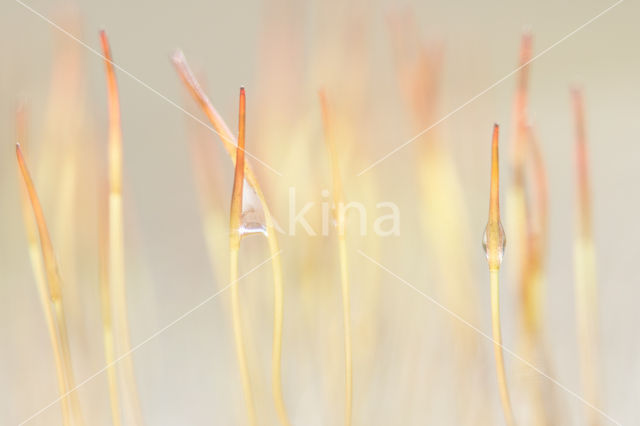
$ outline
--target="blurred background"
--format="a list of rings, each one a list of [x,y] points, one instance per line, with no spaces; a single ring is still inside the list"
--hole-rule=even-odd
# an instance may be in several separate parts
[[[361,237],[357,214],[347,222],[352,317],[354,425],[503,424],[491,342],[411,288],[411,284],[490,336],[491,328],[488,270],[480,242],[487,218],[492,123],[501,123],[502,212],[507,238],[501,281],[503,344],[565,387],[561,388],[515,357],[505,353],[506,371],[518,424],[639,424],[640,356],[637,259],[640,163],[640,58],[637,54],[639,5],[625,0],[541,56],[537,55],[615,3],[611,1],[350,1],[124,2],[7,0],[0,12],[0,196],[3,218],[0,222],[0,424],[19,424],[58,398],[53,356],[31,266],[20,205],[20,180],[14,152],[17,107],[27,112],[28,157],[60,267],[74,373],[78,384],[105,367],[100,307],[98,229],[101,212],[99,192],[105,166],[108,125],[106,78],[97,31],[107,31],[117,72],[122,113],[126,282],[131,340],[133,347],[229,284],[227,238],[233,167],[217,136],[183,110],[206,123],[206,118],[186,90],[169,58],[176,48],[182,49],[210,99],[235,134],[239,86],[247,89],[247,150],[282,175],[249,158],[275,218],[286,232],[291,218],[289,192],[295,187],[297,205],[326,202],[332,182],[317,93],[323,87],[331,108],[346,199],[366,205],[368,234]],[[299,227],[295,235],[279,234],[284,282],[283,395],[292,425],[341,425],[344,415],[344,364],[342,307],[337,236],[309,236]],[[147,425],[248,425],[233,339],[228,291],[222,293],[132,353],[142,415]],[[522,256],[517,218],[509,222],[517,121],[514,106],[520,72],[516,72],[365,173],[359,172],[518,68],[523,33],[532,35],[526,119],[535,133],[548,183],[548,219],[539,285],[539,331],[528,341],[523,326]],[[598,364],[589,366],[598,383],[597,401],[587,395],[580,375],[574,264],[577,186],[575,153],[576,123],[570,96],[571,87],[580,87],[584,100],[597,278],[595,329]],[[238,283],[258,424],[278,424],[271,391],[272,281],[269,264],[250,273]],[[94,376],[76,391],[88,425],[112,425],[106,373]],[[380,236],[372,232],[378,202],[395,202],[400,212],[400,235]],[[270,257],[264,238],[243,239],[240,260],[241,275]],[[62,425],[60,404],[54,404],[29,421],[30,425]],[[319,206],[305,216],[315,229],[322,228]],[[598,414],[567,390],[585,398],[611,418]],[[381,269],[361,252],[399,276]]]

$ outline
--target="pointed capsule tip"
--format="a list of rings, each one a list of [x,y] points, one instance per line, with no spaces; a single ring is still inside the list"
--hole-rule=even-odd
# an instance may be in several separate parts
[[[499,192],[499,163],[498,148],[499,126],[496,122],[493,129],[491,156],[491,171],[490,186],[489,209],[489,219],[485,231],[483,243],[489,264],[490,270],[499,270],[502,259],[502,255],[504,251],[505,238],[500,219]]]
[[[489,216],[491,221],[497,222],[500,220],[499,207],[499,155],[498,151],[499,139],[499,124],[494,124],[492,141],[491,158],[491,168],[490,191],[490,201]]]
[[[181,65],[185,63],[186,61],[185,56],[182,50],[178,48],[171,53],[170,58],[170,59],[174,65]]]
[[[109,41],[105,31],[101,30],[99,33],[102,48],[103,54],[103,58],[109,63],[113,62],[112,61],[111,56],[111,51]]]
[[[105,30],[100,30],[99,32],[99,36],[102,44],[103,50],[107,50],[108,46],[108,39]]]
[[[243,120],[246,112],[246,98],[245,87],[241,85],[239,95],[239,107],[240,119]],[[244,123],[241,124],[244,126]]]

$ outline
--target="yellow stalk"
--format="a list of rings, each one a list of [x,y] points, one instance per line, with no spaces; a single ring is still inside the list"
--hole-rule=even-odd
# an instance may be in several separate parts
[[[457,167],[450,150],[439,135],[437,126],[421,137],[421,150],[419,157],[420,200],[422,209],[429,213],[421,215],[422,226],[428,245],[432,248],[434,269],[437,278],[434,283],[445,298],[448,306],[467,318],[472,319],[478,316],[477,308],[473,302],[475,289],[471,268],[459,262],[461,255],[470,256],[468,209],[465,205],[465,198]],[[391,38],[396,68],[398,84],[406,104],[409,108],[416,133],[421,132],[427,124],[436,123],[439,118],[439,104],[442,85],[444,48],[441,43],[423,42],[413,15],[408,13],[396,13],[390,15]],[[459,340],[464,347],[461,358],[456,360],[459,380],[466,381],[471,371],[474,353],[477,349],[478,339],[468,328],[458,325],[455,331],[459,336]],[[461,385],[464,392],[470,392],[469,388]],[[444,222],[457,226],[442,226]],[[487,405],[481,403],[481,411]]]
[[[507,384],[503,355],[500,319],[499,294],[499,272],[504,251],[505,241],[504,233],[500,219],[499,200],[499,169],[498,144],[499,128],[496,123],[493,130],[492,147],[491,174],[489,218],[485,231],[484,243],[490,274],[492,327],[497,376],[501,401],[506,422],[510,426],[515,425]]]
[[[490,270],[491,302],[492,318],[492,329],[494,344],[494,351],[496,363],[497,374],[500,396],[504,414],[507,425],[515,425],[511,405],[508,389],[504,364],[502,345],[499,304],[499,269],[494,270]]]
[[[100,184],[99,187],[106,190],[100,191],[99,216],[99,279],[101,303],[101,309],[103,328],[103,339],[105,359],[107,366],[107,375],[112,421],[114,426],[121,426],[121,415],[118,391],[116,368],[114,363],[115,359],[115,345],[113,331],[113,322],[111,308],[111,298],[109,280],[108,239],[108,227],[107,210],[108,198],[106,186]]]
[[[131,348],[127,309],[124,263],[124,239],[122,189],[122,141],[120,115],[120,108],[117,85],[109,44],[105,32],[101,31],[100,35],[105,63],[107,78],[109,111],[108,176],[109,199],[108,204],[108,250],[106,256],[108,260],[108,268],[107,272],[112,299],[112,306],[114,314],[114,327],[116,344],[120,353],[128,353]],[[128,356],[122,360],[122,375],[125,385],[125,390],[130,408],[129,413],[131,424],[140,425],[144,423],[140,406],[132,358]]]
[[[580,362],[581,376],[586,397],[593,404],[597,404],[599,397],[599,385],[596,372],[598,363],[597,348],[597,292],[595,254],[592,232],[592,224],[585,127],[584,120],[584,109],[582,93],[575,89],[572,94],[576,124],[576,157],[578,194],[577,199],[577,234],[574,245],[574,262],[575,278],[576,310],[580,356]],[[588,415],[590,426],[600,424],[599,417],[590,409]]]
[[[75,387],[75,382],[72,365],[64,309],[62,303],[61,280],[56,262],[53,248],[42,209],[19,144],[16,144],[16,150],[17,160],[32,208],[39,235],[43,261],[47,279],[49,300],[53,307],[53,318],[58,334],[58,345],[62,363],[67,391],[63,396],[67,396]],[[81,408],[76,394],[71,393],[70,402],[74,420],[76,425],[83,425]]]
[[[70,402],[67,394],[67,386],[64,366],[62,358],[60,344],[58,340],[56,328],[47,288],[46,278],[42,258],[38,241],[37,231],[29,205],[28,190],[25,183],[21,182],[21,208],[27,237],[29,254],[37,289],[52,347],[54,357],[58,387],[58,391],[61,398],[61,404],[63,420],[63,425],[67,426],[71,425],[71,421]],[[17,123],[17,132],[18,140],[24,145],[26,142],[26,126],[24,114],[24,110],[22,108],[18,110]]]
[[[244,167],[244,177],[249,185],[254,189],[260,201],[264,212],[268,243],[272,265],[274,300],[273,336],[272,353],[272,389],[275,407],[280,421],[283,426],[288,426],[289,422],[283,397],[281,377],[282,335],[284,294],[283,288],[281,260],[279,255],[280,251],[274,222],[262,191],[256,179],[250,164],[246,163]],[[237,148],[234,137],[229,128],[214,107],[200,86],[190,69],[181,51],[173,55],[172,60],[180,77],[192,96],[203,110],[216,132],[220,137],[234,165],[236,164],[236,152]]]
[[[524,353],[531,359],[538,357],[545,366],[547,370],[551,370],[543,326],[542,318],[544,313],[545,285],[544,271],[548,223],[548,196],[546,172],[539,145],[531,128],[527,126],[527,157],[531,163],[531,177],[533,189],[532,204],[526,209],[524,245],[525,252],[522,257],[523,263],[521,267],[521,294]],[[555,413],[553,389],[535,381],[530,381],[529,390],[534,408],[533,425],[543,425],[559,423]]]
[[[333,199],[335,207],[337,227],[338,227],[338,239],[340,266],[343,309],[344,339],[345,361],[345,425],[350,426],[352,418],[352,364],[350,304],[350,291],[345,231],[344,198],[338,162],[338,157],[332,132],[328,106],[325,94],[321,91],[319,94],[322,112],[326,143],[330,158],[331,164],[333,184]]]
[[[239,300],[238,277],[238,263],[240,244],[242,238],[241,229],[242,202],[243,192],[245,160],[245,93],[243,87],[240,91],[239,116],[239,131],[231,206],[230,217],[230,271],[232,315],[236,353],[241,374],[243,388],[250,426],[256,425],[256,418],[250,379],[242,330]]]

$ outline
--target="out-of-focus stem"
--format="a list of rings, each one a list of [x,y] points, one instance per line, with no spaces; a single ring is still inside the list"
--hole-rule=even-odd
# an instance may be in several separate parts
[[[283,285],[280,252],[274,221],[263,194],[251,167],[247,162],[244,168],[244,177],[246,181],[255,191],[260,201],[264,212],[269,250],[272,257],[272,267],[274,299],[274,325],[272,351],[272,389],[276,410],[280,421],[283,426],[288,426],[289,422],[283,397],[281,378],[282,333],[283,319],[284,290]],[[216,132],[220,137],[234,165],[236,164],[236,147],[235,138],[226,124],[199,85],[197,80],[190,69],[182,52],[178,51],[172,57],[172,61],[180,77],[192,96],[203,110]]]
[[[99,205],[99,228],[98,232],[99,242],[99,281],[101,304],[101,309],[103,328],[103,339],[105,359],[107,366],[107,375],[112,421],[114,426],[121,426],[121,416],[116,369],[114,364],[115,356],[115,345],[113,331],[113,324],[111,308],[111,298],[109,282],[108,237],[108,193],[106,185],[99,184],[98,187],[105,189],[99,193],[100,200]],[[99,180],[103,181],[102,175]]]
[[[48,286],[49,301],[53,307],[53,318],[58,334],[59,343],[58,345],[66,382],[66,397],[75,387],[75,381],[72,366],[66,322],[62,301],[61,282],[53,248],[42,209],[19,144],[16,144],[16,153],[19,166],[32,208],[38,231]],[[80,405],[76,394],[70,393],[70,403],[75,425],[84,425]]]
[[[595,252],[592,233],[592,223],[590,193],[584,112],[584,106],[582,94],[579,90],[572,90],[572,96],[576,127],[576,142],[575,149],[577,173],[577,233],[574,245],[574,260],[577,326],[580,351],[580,366],[584,392],[591,403],[597,404],[599,397],[599,385],[597,377],[598,358],[597,353],[597,290]],[[590,409],[587,414],[590,426],[600,424],[599,417]]]
[[[70,402],[67,393],[67,385],[65,375],[65,370],[63,362],[54,319],[50,303],[42,257],[39,245],[36,225],[33,220],[33,216],[30,210],[28,194],[28,190],[25,183],[21,181],[21,208],[27,237],[29,254],[40,302],[42,307],[54,357],[58,387],[58,391],[61,398],[61,406],[64,426],[69,426],[71,422]],[[17,117],[17,138],[20,143],[26,144],[26,122],[25,113],[23,107],[18,110]]]
[[[522,337],[523,349],[530,359],[538,355],[545,357],[539,321],[542,311],[543,261],[543,249],[546,238],[546,200],[544,176],[544,167],[528,122],[527,107],[528,107],[529,65],[532,55],[532,35],[527,32],[522,35],[520,47],[519,68],[513,110],[513,123],[514,129],[512,151],[513,182],[507,194],[507,201],[509,208],[507,219],[508,229],[515,256],[519,261],[517,275],[521,297],[521,319],[524,332]],[[532,403],[533,416],[531,425],[544,425],[548,423],[550,414],[545,408],[541,385],[535,381],[530,381],[527,385]],[[528,198],[525,165],[527,158],[533,158],[534,168],[534,183],[537,196],[533,207]]]
[[[333,200],[335,205],[336,219],[338,230],[338,239],[343,307],[344,340],[345,360],[345,425],[350,426],[352,418],[352,360],[351,337],[350,292],[346,239],[345,234],[345,215],[343,190],[341,181],[338,161],[338,157],[332,132],[328,103],[324,92],[320,91],[319,94],[322,112],[323,123],[325,131],[325,139],[330,158],[331,164],[333,184]]]
[[[529,77],[529,68],[528,64],[531,58],[532,50],[532,35],[526,32],[521,39],[519,63],[520,69],[517,76],[517,83],[513,108],[513,123],[514,129],[512,145],[512,158],[511,163],[513,170],[513,181],[507,192],[507,203],[508,209],[506,222],[510,238],[510,246],[514,248],[513,254],[519,263],[517,277],[522,293],[526,292],[527,278],[526,274],[529,267],[529,251],[530,247],[527,240],[529,207],[525,189],[525,176],[524,163],[528,138],[527,113]]]
[[[105,32],[101,30],[100,35],[105,63],[107,78],[109,111],[108,174],[109,199],[108,204],[108,276],[114,315],[115,342],[120,353],[128,353],[131,348],[127,309],[124,262],[124,239],[122,185],[122,144],[120,106],[116,78],[109,44]],[[122,361],[122,366],[121,370],[130,409],[130,423],[137,425],[144,424],[140,406],[133,364],[132,356],[127,356]]]
[[[516,184],[522,184],[522,170],[525,152],[527,136],[527,111],[528,97],[529,75],[529,63],[531,59],[532,51],[532,36],[529,32],[522,35],[519,63],[520,69],[517,80],[517,86],[513,112],[513,120],[515,127],[515,131],[513,155],[513,163],[516,176]]]

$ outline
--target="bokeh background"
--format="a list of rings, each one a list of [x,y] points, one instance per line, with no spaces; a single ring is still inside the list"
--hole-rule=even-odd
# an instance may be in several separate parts
[[[508,78],[360,177],[361,170],[517,68],[522,32],[532,33],[534,56],[612,5],[613,1],[404,1],[269,1],[201,2],[99,1],[57,2],[25,0],[26,4],[87,45],[81,45],[14,0],[6,0],[0,12],[0,237],[0,424],[18,424],[58,397],[49,341],[31,269],[20,208],[19,179],[14,153],[16,106],[27,106],[29,129],[28,156],[60,263],[76,378],[78,383],[104,367],[98,274],[98,185],[107,136],[106,86],[103,60],[86,47],[99,51],[98,30],[108,31],[115,62],[136,79],[118,70],[124,144],[126,267],[131,335],[134,346],[227,284],[226,237],[233,168],[217,137],[175,105],[205,119],[186,92],[168,57],[181,47],[219,111],[233,130],[237,126],[238,87],[248,88],[248,149],[283,175],[252,162],[277,220],[286,226],[289,219],[288,189],[295,187],[298,203],[326,201],[321,190],[332,188],[329,161],[324,144],[317,90],[324,87],[338,119],[341,168],[347,198],[367,204],[370,231],[378,201],[395,202],[401,211],[400,236],[349,235],[354,345],[354,425],[503,424],[495,378],[492,343],[357,253],[363,252],[490,335],[489,285],[481,238],[487,217],[491,125],[501,123],[503,196],[513,179],[510,166],[516,74]],[[549,229],[546,255],[543,324],[548,354],[545,363],[534,357],[529,361],[581,396],[575,314],[573,256],[576,186],[574,153],[575,135],[569,88],[582,87],[585,101],[597,267],[598,337],[600,398],[594,404],[623,425],[639,424],[640,356],[637,259],[639,242],[640,112],[638,2],[626,0],[531,63],[528,116],[540,143],[549,181]],[[285,286],[283,381],[285,400],[293,425],[340,425],[343,417],[343,364],[340,286],[335,235],[310,237],[299,228],[296,235],[280,234]],[[228,294],[223,293],[132,353],[143,411],[147,425],[239,425],[247,421],[231,332]],[[462,236],[456,268],[468,271],[468,278],[452,306],[438,251],[422,230],[438,208],[423,201],[420,183],[423,147],[434,137],[447,152],[460,185],[459,215],[466,223],[443,220],[439,230]],[[270,384],[272,278],[267,264],[240,281],[253,382],[260,424],[277,424]],[[434,112],[416,118],[405,101],[394,49],[394,17],[405,16],[399,30],[443,53]],[[540,386],[554,401],[555,424],[586,425],[589,407],[518,360],[506,354],[507,369],[516,415],[521,424],[535,424],[528,397],[529,386]],[[502,277],[504,344],[520,354],[518,263],[508,235]],[[100,373],[77,390],[89,425],[111,425],[106,375]],[[199,193],[190,146],[197,139],[211,156],[212,185]],[[241,274],[269,257],[265,241],[254,236],[242,243]],[[202,223],[202,192],[208,194],[222,218],[218,233],[206,236]],[[27,424],[61,425],[60,408],[55,404]],[[320,229],[318,208],[307,216]]]

